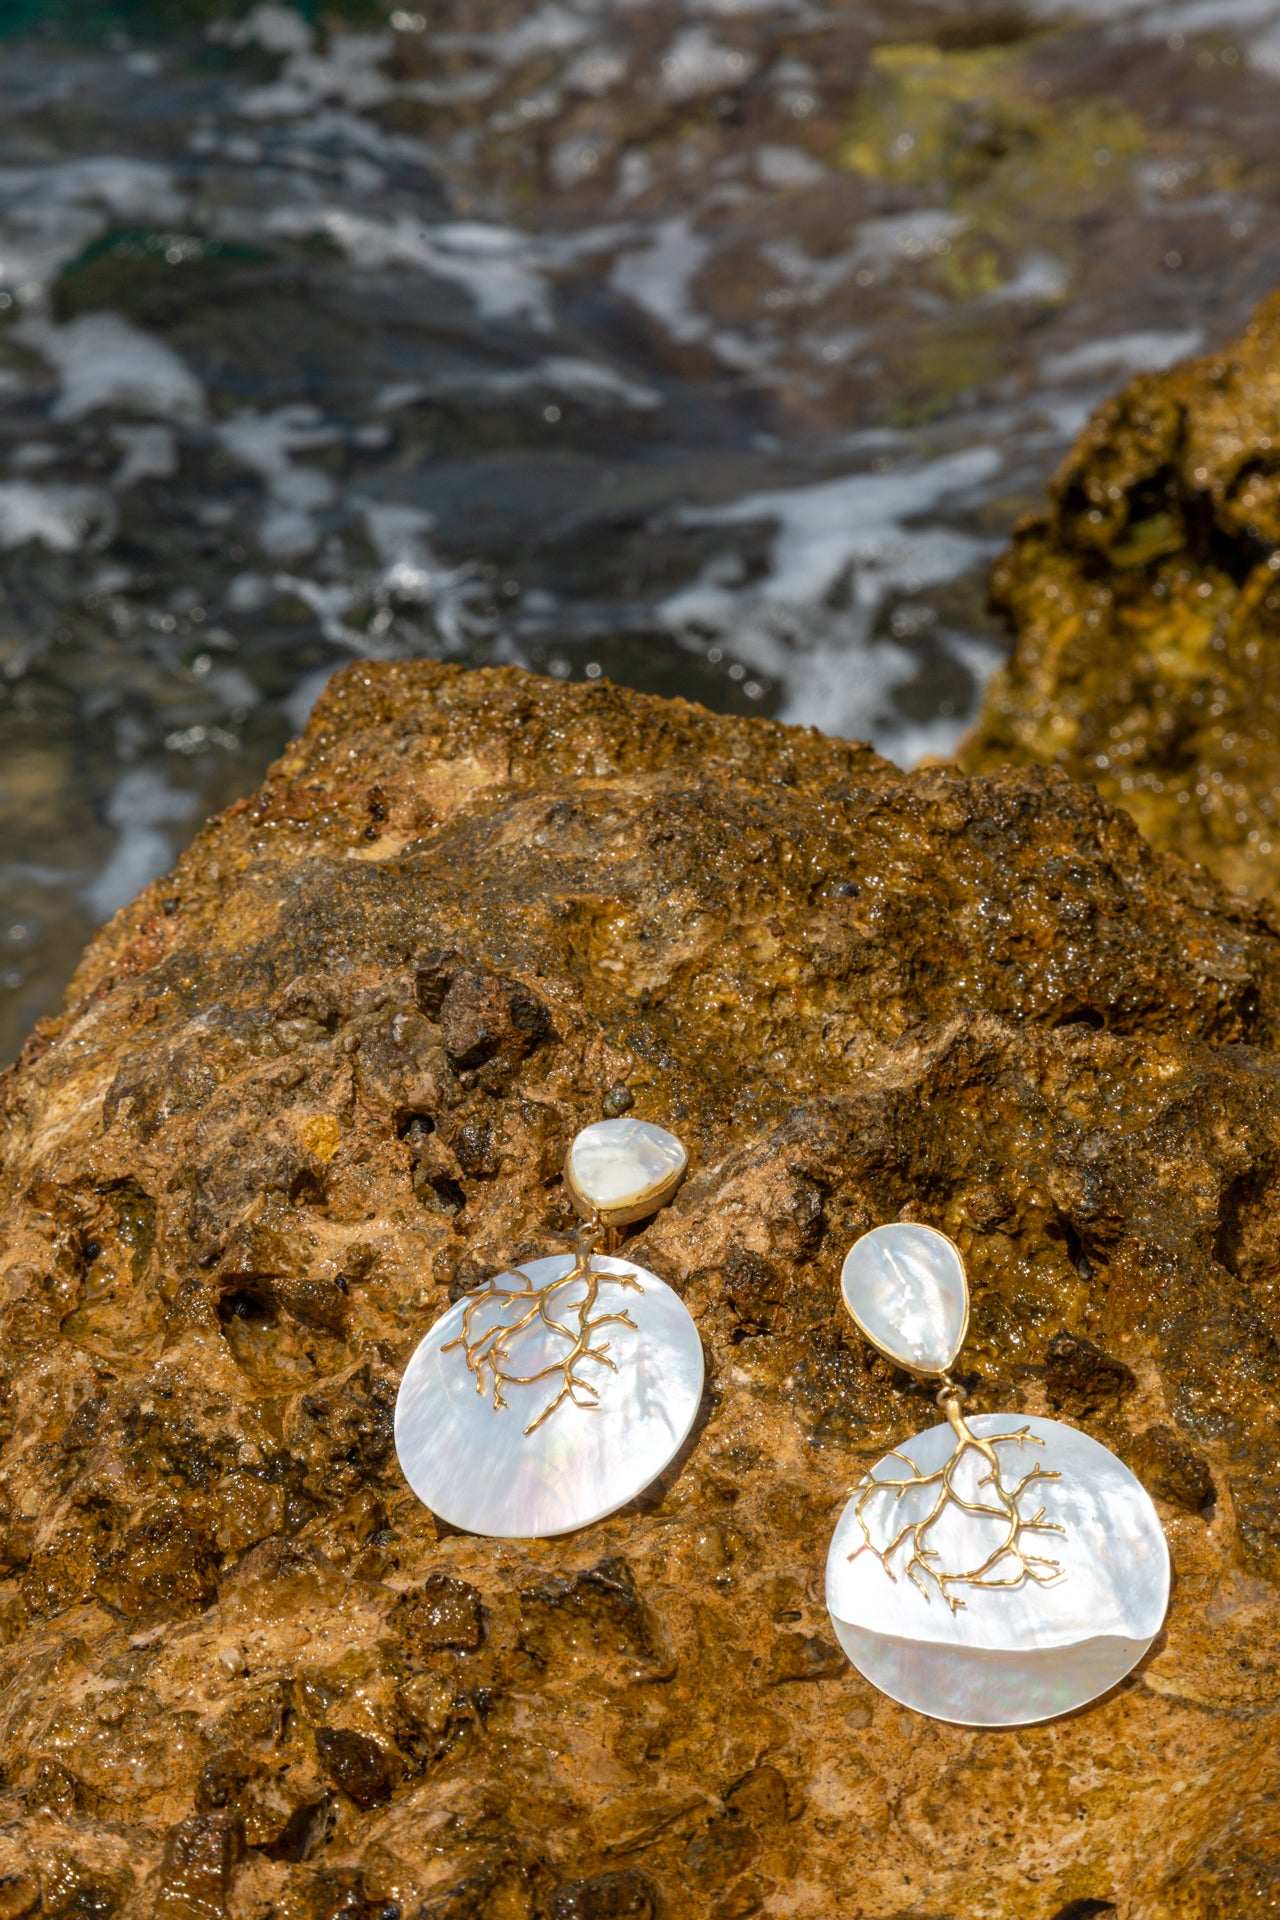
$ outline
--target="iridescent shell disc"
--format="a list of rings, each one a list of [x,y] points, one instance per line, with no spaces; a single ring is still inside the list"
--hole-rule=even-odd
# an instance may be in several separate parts
[[[1114,1686],[1142,1658],[1162,1626],[1169,1595],[1169,1556],[1164,1533],[1150,1497],[1120,1460],[1088,1434],[1059,1423],[1026,1415],[970,1415],[969,1426],[985,1439],[1026,1430],[1025,1441],[1007,1440],[998,1451],[1007,1488],[1037,1464],[1049,1475],[1028,1484],[1016,1505],[1026,1520],[1038,1513],[1063,1531],[1032,1530],[1020,1536],[1025,1552],[1061,1567],[1046,1585],[1024,1575],[1014,1586],[954,1586],[950,1592],[963,1603],[953,1612],[929,1571],[976,1570],[1005,1533],[1005,1523],[949,1506],[925,1539],[933,1557],[910,1579],[904,1548],[889,1557],[888,1568],[868,1549],[857,1516],[857,1489],[837,1524],[827,1562],[826,1597],[836,1635],[858,1671],[899,1703],[942,1720],[977,1726],[1010,1726],[1046,1720],[1078,1707]],[[932,1474],[946,1463],[956,1443],[949,1424],[918,1434],[871,1469],[876,1480]],[[875,1546],[882,1548],[903,1525],[927,1516],[937,1498],[937,1486],[875,1496],[865,1513]],[[971,1452],[955,1476],[958,1489],[972,1502],[990,1504],[981,1458]],[[1017,1566],[1008,1558],[992,1569],[992,1578],[1016,1576]]]
[[[526,1386],[505,1385],[506,1406],[495,1408],[488,1369],[480,1393],[462,1348],[450,1345],[462,1332],[466,1301],[460,1301],[438,1320],[418,1346],[401,1382],[395,1417],[395,1443],[401,1467],[415,1494],[440,1518],[467,1531],[498,1537],[532,1538],[564,1534],[617,1510],[651,1484],[678,1453],[693,1426],[702,1395],[705,1360],[696,1326],[679,1297],[651,1272],[620,1258],[595,1254],[591,1266],[598,1276],[629,1276],[639,1283],[641,1293],[602,1281],[594,1315],[626,1311],[635,1326],[610,1321],[591,1336],[617,1368],[583,1357],[576,1373],[597,1392],[599,1401],[577,1406],[567,1399],[532,1433],[526,1433],[561,1385],[559,1373]],[[529,1374],[560,1362],[568,1349],[565,1338],[537,1321],[512,1346],[512,1371]],[[514,1271],[536,1288],[572,1271],[575,1259],[568,1253],[531,1262]],[[555,1298],[554,1312],[563,1321],[586,1291],[580,1280]],[[500,1319],[497,1308],[473,1322],[473,1332]]]

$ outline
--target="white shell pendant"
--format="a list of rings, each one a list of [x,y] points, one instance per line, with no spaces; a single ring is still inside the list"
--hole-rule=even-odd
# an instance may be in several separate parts
[[[569,1170],[581,1141],[597,1136],[579,1170],[575,1200],[589,1195],[596,1229],[584,1229],[577,1252],[550,1256],[498,1275],[444,1313],[417,1347],[401,1383],[395,1415],[395,1443],[401,1467],[413,1491],[439,1518],[468,1531],[498,1537],[541,1538],[572,1531],[619,1509],[650,1485],[678,1453],[697,1418],[705,1364],[697,1328],[679,1297],[649,1270],[592,1249],[619,1206],[639,1218],[675,1191],[686,1165],[684,1149],[673,1136],[644,1122],[608,1121],[584,1130],[570,1150]],[[637,1126],[671,1144],[655,1168],[652,1144],[643,1133],[627,1160]]]
[[[938,1400],[947,1418],[886,1454],[857,1485],[836,1526],[826,1569],[826,1600],[839,1641],[859,1671],[895,1701],[935,1718],[975,1726],[1013,1726],[1053,1718],[1105,1693],[1139,1662],[1161,1628],[1169,1595],[1169,1554],[1152,1500],[1122,1462],[1091,1436],[1061,1423],[1029,1416],[962,1414],[963,1391],[946,1377],[968,1325],[968,1290],[959,1253],[944,1235],[902,1222],[863,1236],[846,1260],[842,1284],[851,1315],[876,1346],[902,1366],[943,1383]]]

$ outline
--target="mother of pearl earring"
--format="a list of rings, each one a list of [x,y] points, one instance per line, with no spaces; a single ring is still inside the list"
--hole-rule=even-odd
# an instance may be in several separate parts
[[[687,1152],[676,1136],[651,1122],[621,1117],[589,1125],[572,1140],[565,1163],[565,1186],[586,1223],[572,1251],[539,1259],[495,1276],[459,1301],[436,1322],[414,1352],[400,1386],[395,1415],[395,1448],[408,1484],[437,1517],[467,1531],[496,1537],[545,1538],[580,1528],[619,1509],[650,1485],[678,1453],[693,1426],[702,1395],[705,1362],[697,1329],[679,1297],[655,1275],[611,1252],[616,1228],[647,1217],[674,1197],[687,1169]]]
[[[1169,1595],[1169,1555],[1163,1529],[1149,1496],[1125,1466],[1101,1443],[1066,1424],[1028,1416],[964,1414],[965,1390],[950,1376],[969,1328],[969,1288],[959,1251],[945,1234],[902,1221],[870,1230],[852,1246],[841,1273],[844,1304],[866,1340],[894,1364],[938,1385],[937,1403],[946,1419],[885,1454],[858,1483],[837,1524],[826,1564],[826,1600],[836,1634],[855,1668],[897,1702],[944,1721],[977,1726],[1011,1726],[1047,1720],[1081,1706],[1111,1688],[1142,1658],[1162,1626]]]

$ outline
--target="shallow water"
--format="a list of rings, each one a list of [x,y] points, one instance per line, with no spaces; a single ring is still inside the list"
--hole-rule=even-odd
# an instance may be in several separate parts
[[[300,13],[269,3],[236,24],[159,30],[140,12],[75,14],[75,38],[30,0],[10,0],[0,77],[0,1058],[56,1000],[89,931],[173,859],[207,811],[252,788],[337,663],[422,653],[617,681],[869,738],[903,764],[953,749],[1007,640],[983,611],[986,567],[1092,407],[1128,375],[1229,337],[1280,273],[1280,0],[838,6],[799,0],[443,0],[319,36]]]

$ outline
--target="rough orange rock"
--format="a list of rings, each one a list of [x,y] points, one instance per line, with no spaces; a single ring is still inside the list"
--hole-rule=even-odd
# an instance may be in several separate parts
[[[993,600],[1015,628],[1017,647],[990,689],[982,718],[962,757],[972,771],[1010,764],[1056,764],[1124,807],[1156,844],[1175,849],[1243,891],[1280,895],[1280,307],[1280,295],[1272,295],[1237,343],[1167,372],[1141,375],[1099,411],[1073,448],[1051,488],[1047,509],[1024,519],[993,577]]]
[[[1053,771],[901,773],[862,747],[612,690],[420,663],[348,669],[257,796],[210,823],[177,869],[107,928],[2,1090],[0,1915],[159,1915],[164,1920],[698,1920],[858,1914],[881,1920],[1244,1920],[1280,1894],[1277,1403],[1280,1392],[1280,938],[1266,914],[1144,843],[1127,816]],[[969,1372],[978,1405],[1060,1413],[1124,1453],[1160,1503],[1177,1570],[1169,1628],[1138,1672],[1092,1708],[1046,1728],[979,1734],[920,1719],[872,1692],[840,1657],[821,1600],[830,1527],[859,1469],[932,1418],[927,1399],[862,1345],[837,1306],[838,1263],[858,1230],[905,1213],[948,1229],[966,1250],[976,1295]],[[707,1346],[709,1394],[691,1445],[663,1482],[613,1519],[559,1542],[489,1542],[436,1525],[399,1478],[390,1426],[400,1368],[442,1306],[502,1263],[552,1249],[574,1220],[558,1174],[567,1140],[607,1103],[676,1127],[695,1162],[675,1205],[626,1244],[683,1292]]]

